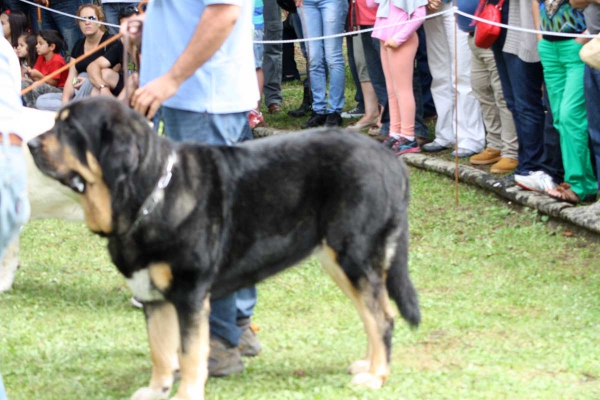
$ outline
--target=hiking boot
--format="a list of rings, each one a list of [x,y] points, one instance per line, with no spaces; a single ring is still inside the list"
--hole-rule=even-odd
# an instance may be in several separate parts
[[[268,106],[268,110],[269,114],[274,114],[278,113],[282,111],[281,106],[281,105],[274,103],[269,105]]]
[[[341,114],[333,112],[335,113],[328,114],[326,118],[325,125],[327,127],[340,127],[342,124],[342,119]]]
[[[242,330],[242,334],[240,338],[238,347],[240,351],[242,357],[253,357],[258,355],[261,351],[262,347],[257,338],[256,333],[259,329],[253,324],[251,324],[251,318],[241,318],[237,320],[237,326]]]
[[[318,114],[313,112],[313,115],[304,123],[301,126],[302,129],[314,128],[325,125],[327,119],[327,115],[323,114]]]
[[[344,112],[341,115],[342,118],[359,118],[363,116],[364,116],[365,111],[364,109],[359,107],[360,106],[356,106],[354,109]]]
[[[306,87],[305,86],[302,104],[297,109],[288,111],[287,115],[294,118],[298,118],[303,117],[312,111],[312,94],[310,88]]]
[[[556,188],[557,184],[553,181],[552,177],[543,171],[534,171],[526,175],[519,175],[515,174],[514,178],[517,185],[527,190],[534,191],[540,193],[545,193],[546,190],[550,190]]]
[[[486,148],[483,152],[472,156],[469,160],[471,164],[478,165],[486,165],[495,163],[501,160],[501,151],[490,148]]]
[[[216,337],[211,337],[210,342],[210,351],[208,363],[209,377],[222,377],[243,372],[244,367],[239,349],[234,346],[230,346],[227,342],[220,338]]]
[[[512,172],[517,168],[518,164],[518,160],[510,158],[501,158],[498,162],[491,166],[490,172],[493,173],[505,173]]]
[[[411,140],[404,137],[400,137],[402,138],[393,145],[392,149],[399,155],[410,153],[415,153],[420,151],[420,147],[415,139]]]

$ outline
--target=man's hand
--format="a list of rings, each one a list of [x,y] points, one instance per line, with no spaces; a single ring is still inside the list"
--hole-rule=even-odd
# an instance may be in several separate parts
[[[170,73],[166,73],[166,74],[150,82],[144,86],[136,90],[133,95],[131,101],[131,106],[137,111],[144,115],[149,119],[152,119],[164,101],[175,95],[179,88],[180,84],[177,80],[172,77]]]
[[[427,11],[430,13],[435,13],[439,8],[441,4],[441,0],[428,0]]]
[[[393,38],[390,38],[386,40],[384,44],[384,47],[394,49],[398,48],[399,46],[397,43]]]
[[[142,29],[143,23],[145,19],[145,13],[141,14],[135,15],[128,18],[124,19],[120,26],[120,32],[124,35],[129,35],[129,41],[130,45],[135,45],[139,47],[141,46],[142,33]]]

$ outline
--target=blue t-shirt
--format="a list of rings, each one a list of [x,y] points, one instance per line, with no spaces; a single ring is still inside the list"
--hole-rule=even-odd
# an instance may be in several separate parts
[[[254,0],[254,7],[253,22],[255,29],[264,29],[264,18],[263,14],[264,10],[264,5],[263,0]]]
[[[460,11],[467,13],[471,15],[474,15],[480,0],[457,0],[457,6]],[[471,18],[465,17],[459,14],[457,20],[460,31],[461,30],[467,32],[472,32],[475,30],[475,26],[471,26],[472,20]]]
[[[253,43],[253,27],[252,18],[254,6],[253,2],[241,0],[152,0],[148,5],[144,26],[142,47],[143,63],[140,73],[140,84],[144,85],[168,72],[187,46],[195,30],[206,7],[213,4],[233,4],[241,7],[240,16],[231,33],[218,51],[187,80],[182,84],[176,94],[164,102],[165,106],[182,110],[220,114],[245,112],[255,108],[259,97],[257,80],[254,66]]]

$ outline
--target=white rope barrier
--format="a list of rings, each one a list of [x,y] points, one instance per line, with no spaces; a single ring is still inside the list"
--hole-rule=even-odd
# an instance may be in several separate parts
[[[472,20],[507,29],[533,34],[540,34],[546,36],[552,36],[572,38],[594,38],[598,35],[590,34],[579,34],[543,31],[530,29],[493,22],[459,10],[455,5],[450,9],[426,15],[425,17],[416,18],[398,23],[371,28],[331,35],[298,39],[261,41],[255,41],[252,43],[263,44],[275,44],[298,43],[321,40],[354,35],[371,32],[375,30],[384,29],[389,27],[400,26],[421,20],[425,21],[429,19],[438,17],[449,13],[462,16]],[[119,25],[112,24],[99,21],[95,21],[49,8],[38,4],[29,0],[19,0],[21,2],[39,7],[45,10],[76,19],[90,22],[111,27],[119,28]]]

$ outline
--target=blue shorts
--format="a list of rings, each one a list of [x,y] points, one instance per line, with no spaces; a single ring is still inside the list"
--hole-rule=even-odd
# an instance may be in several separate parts
[[[255,68],[256,69],[262,68],[263,63],[264,45],[261,43],[254,43],[253,48],[254,48]],[[263,29],[254,29],[254,41],[262,41],[264,37],[264,33]]]
[[[27,195],[27,168],[23,152],[20,146],[9,146],[7,136],[2,144],[0,144],[0,259],[2,258],[5,248],[15,237],[19,232],[21,226],[29,219],[30,211],[30,207]]]

